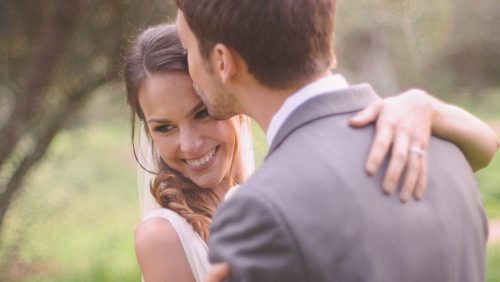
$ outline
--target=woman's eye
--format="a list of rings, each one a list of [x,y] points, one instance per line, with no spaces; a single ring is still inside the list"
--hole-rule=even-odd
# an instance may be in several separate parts
[[[161,132],[164,133],[169,131],[174,127],[171,125],[161,125],[156,127],[153,129],[157,132]]]
[[[207,109],[203,109],[196,113],[195,118],[196,119],[203,119],[209,117],[209,114]]]

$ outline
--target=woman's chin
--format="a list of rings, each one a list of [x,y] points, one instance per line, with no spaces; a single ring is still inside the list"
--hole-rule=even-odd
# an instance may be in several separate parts
[[[215,187],[216,184],[212,181],[200,180],[193,180],[194,183],[199,187],[205,189],[210,189],[214,187]]]
[[[216,178],[212,179],[199,179],[193,180],[194,183],[201,188],[206,189],[213,189],[221,184],[222,179]]]

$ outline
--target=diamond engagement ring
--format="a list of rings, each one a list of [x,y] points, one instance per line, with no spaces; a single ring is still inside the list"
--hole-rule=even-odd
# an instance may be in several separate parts
[[[422,157],[424,156],[424,151],[418,147],[413,147],[408,150],[412,153],[416,154],[417,156],[421,158]]]

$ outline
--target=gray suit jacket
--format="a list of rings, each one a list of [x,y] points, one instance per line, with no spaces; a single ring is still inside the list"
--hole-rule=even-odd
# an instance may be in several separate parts
[[[462,153],[451,143],[434,137],[430,140],[428,155],[428,189],[422,201],[401,204],[396,194],[386,195],[382,192],[383,169],[374,176],[367,176],[364,167],[374,135],[374,128],[354,129],[347,124],[353,114],[379,98],[367,84],[311,98],[293,112],[279,130],[261,168],[226,202],[222,204],[214,216],[209,243],[209,257],[212,262],[224,261],[229,263],[232,270],[230,281],[378,281],[382,282],[417,281],[467,281],[483,281],[487,224],[481,197],[472,172]]]

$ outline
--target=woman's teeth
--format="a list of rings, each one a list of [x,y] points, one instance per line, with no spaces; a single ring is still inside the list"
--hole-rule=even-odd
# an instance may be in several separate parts
[[[188,165],[192,167],[198,167],[202,166],[210,161],[214,156],[217,148],[214,148],[203,156],[197,159],[185,160]]]

